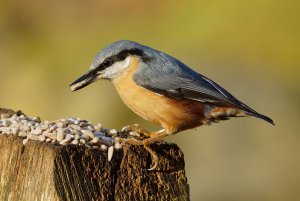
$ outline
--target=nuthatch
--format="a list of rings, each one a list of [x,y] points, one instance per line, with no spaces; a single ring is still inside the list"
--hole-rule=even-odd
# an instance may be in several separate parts
[[[160,125],[163,129],[156,132],[145,132],[149,138],[142,141],[128,141],[128,143],[139,144],[143,145],[151,154],[154,164],[150,170],[155,169],[158,163],[158,158],[153,150],[150,149],[149,144],[159,140],[166,136],[185,130],[227,119],[230,117],[253,116],[264,120],[272,124],[274,123],[270,118],[257,112],[237,99],[227,91],[210,79],[196,72],[178,60],[164,53],[132,41],[122,40],[111,44],[104,48],[101,52],[97,54],[91,66],[89,71],[70,85],[72,92],[84,87],[99,79],[106,79],[112,81],[118,93],[123,101],[130,109],[143,118],[155,124]],[[128,128],[137,131],[143,131],[140,127],[136,125]]]

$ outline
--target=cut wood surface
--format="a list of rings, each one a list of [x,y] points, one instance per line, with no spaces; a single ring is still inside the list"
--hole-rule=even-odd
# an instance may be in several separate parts
[[[30,141],[24,145],[21,138],[14,135],[0,134],[0,201],[13,200],[13,201],[26,200],[92,200],[189,200],[189,186],[185,175],[183,154],[176,144],[160,143],[154,144],[150,147],[159,155],[159,165],[156,170],[152,171],[147,170],[151,165],[151,155],[141,146],[126,146],[122,149],[114,153],[112,161],[108,162],[107,153],[97,149],[87,148],[83,146],[73,145],[54,145],[46,142]]]

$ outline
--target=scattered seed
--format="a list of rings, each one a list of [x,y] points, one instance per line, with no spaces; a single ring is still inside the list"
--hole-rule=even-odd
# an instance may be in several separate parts
[[[26,124],[22,126],[22,129],[28,132],[32,129]]]
[[[78,125],[73,124],[69,126],[74,129],[81,131],[79,130],[83,129]]]
[[[68,124],[68,120],[66,119],[61,119],[60,121],[64,124],[62,125],[67,125]]]
[[[87,142],[83,139],[81,139],[78,141],[82,144],[85,144]]]
[[[61,128],[57,130],[57,141],[59,141],[60,143],[60,141],[64,140],[65,135],[64,134],[63,130]]]
[[[52,132],[55,130],[56,130],[57,126],[55,125],[54,125],[50,127],[49,131]]]
[[[75,134],[75,137],[73,137],[77,140],[80,139],[80,135],[79,134]]]
[[[81,127],[83,127],[87,125],[87,123],[85,122],[80,122],[79,125]]]
[[[10,130],[10,128],[8,127],[1,127],[0,130],[1,132],[7,134]]]
[[[81,130],[82,133],[87,136],[91,138],[92,140],[94,137],[94,135],[91,131],[87,130]]]
[[[98,137],[95,137],[90,141],[95,144],[99,141],[99,138]]]
[[[105,133],[103,133],[99,131],[95,131],[94,135],[98,137],[101,136],[105,136]]]
[[[65,138],[68,139],[73,139],[74,137],[75,136],[71,134],[67,134]]]
[[[110,132],[110,134],[117,134],[117,130],[116,129],[112,129],[108,132]]]
[[[140,137],[140,134],[136,132],[132,131],[128,133],[130,134],[129,135],[136,137]]]
[[[42,129],[44,131],[48,129],[48,125],[44,124],[43,124],[39,126],[41,130]]]
[[[37,127],[37,128],[31,131],[32,134],[37,135],[41,135],[43,131],[41,128]]]
[[[3,126],[8,127],[11,125],[11,121],[7,119],[4,119],[2,122]]]
[[[47,121],[41,122],[40,118],[36,117],[30,117],[23,115],[18,116],[18,115],[1,114],[0,127],[0,134],[11,134],[16,135],[23,139],[22,142],[25,145],[29,140],[38,141],[60,145],[72,144],[77,145],[83,145],[88,148],[99,149],[103,151],[107,151],[108,155],[108,160],[111,161],[112,159],[114,150],[122,149],[122,144],[118,143],[119,137],[119,132],[115,129],[109,129],[105,128],[99,123],[95,125],[92,124],[88,121],[72,118],[62,119],[54,121]]]
[[[3,113],[0,115],[0,119],[4,119],[12,117],[11,116],[11,114],[7,113]]]
[[[23,114],[18,117],[23,120],[26,119],[25,114],[24,116]]]
[[[28,138],[25,139],[23,139],[22,143],[23,141],[23,145],[24,145],[28,142]]]
[[[100,149],[101,147],[101,150],[105,151],[109,148],[105,145],[103,144],[101,144]]]
[[[20,137],[27,137],[28,134],[24,132],[20,131],[18,135]]]
[[[113,143],[113,139],[109,137],[104,136],[100,136],[99,139],[105,144],[109,146],[111,146]]]
[[[28,139],[36,141],[38,140],[38,136],[34,134],[32,134],[30,133],[27,137]]]
[[[45,142],[46,138],[44,135],[39,135],[38,138],[38,140],[43,142],[44,140]]]
[[[56,123],[57,127],[61,128],[65,125],[61,122],[58,122]]]
[[[114,148],[117,150],[118,150],[122,149],[123,145],[122,147],[122,143],[121,145],[118,141],[114,144]]]
[[[31,121],[29,123],[28,121],[28,126],[32,127],[33,126],[35,125],[35,122]]]
[[[94,128],[95,130],[101,132],[102,130],[102,125],[99,123],[95,125]]]
[[[44,131],[46,132],[43,132],[43,136],[44,135],[49,138],[53,140],[56,140],[57,138],[57,137],[56,133],[52,133],[48,131]]]
[[[62,139],[64,140],[60,141],[60,144],[64,145],[65,144],[71,141],[70,139]]]
[[[40,117],[33,117],[32,120],[38,123],[41,123]]]
[[[20,128],[16,127],[17,128],[13,127],[15,128],[11,128],[11,130],[14,135],[18,135],[20,131]]]
[[[128,130],[128,126],[124,126],[121,130],[123,132]]]
[[[111,161],[112,157],[113,157],[114,147],[112,146],[111,145],[108,149],[108,161]]]

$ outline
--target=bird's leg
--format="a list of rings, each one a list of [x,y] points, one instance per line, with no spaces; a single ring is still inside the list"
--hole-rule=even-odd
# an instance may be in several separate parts
[[[126,144],[139,145],[143,145],[145,148],[150,154],[152,159],[152,163],[153,165],[147,170],[153,170],[157,167],[158,163],[158,159],[159,159],[156,153],[151,149],[149,145],[153,143],[161,140],[161,139],[170,134],[164,129],[163,129],[156,132],[149,132],[147,133],[149,137],[149,138],[142,140],[138,140],[133,138],[129,139],[121,139],[121,142]]]
[[[168,132],[167,133],[165,129],[161,129],[161,130],[153,132],[149,132],[146,134],[149,138],[144,140],[145,142],[146,140],[148,144],[151,143],[161,140],[162,138],[170,134]]]

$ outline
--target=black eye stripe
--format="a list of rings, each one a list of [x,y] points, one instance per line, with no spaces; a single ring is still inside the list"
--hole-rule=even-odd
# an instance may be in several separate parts
[[[111,66],[115,63],[119,61],[121,61],[125,59],[130,55],[135,55],[139,56],[145,61],[146,61],[150,59],[146,58],[144,52],[142,50],[135,48],[133,49],[123,50],[117,54],[107,58],[96,68],[98,70],[96,71],[101,71]]]
[[[112,62],[110,58],[108,59],[106,59],[103,63],[102,61],[102,65],[105,69],[106,68],[112,65]]]

